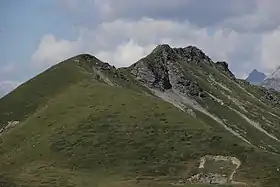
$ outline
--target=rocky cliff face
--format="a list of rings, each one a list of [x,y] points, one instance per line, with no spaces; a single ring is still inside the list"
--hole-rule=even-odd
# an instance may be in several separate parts
[[[137,80],[143,83],[147,86],[151,88],[156,88],[162,91],[168,90],[172,89],[181,93],[186,94],[190,96],[203,97],[204,93],[203,89],[199,85],[197,81],[193,77],[192,79],[194,73],[190,70],[186,71],[184,65],[188,64],[192,65],[196,65],[198,68],[203,65],[214,67],[218,70],[223,72],[231,78],[236,78],[228,68],[228,64],[225,62],[219,62],[215,63],[204,53],[199,49],[193,46],[191,46],[184,48],[172,48],[168,45],[160,45],[155,48],[151,54],[144,58],[140,60],[136,63],[130,67],[132,75],[134,75]]]
[[[267,89],[260,87],[256,87],[238,79],[234,75],[229,69],[228,63],[222,61],[214,62],[204,53],[199,49],[193,46],[182,48],[172,48],[168,45],[158,45],[147,57],[143,58],[131,66],[129,70],[133,77],[142,84],[151,90],[159,97],[171,103],[182,110],[187,111],[193,110],[201,112],[208,116],[234,135],[241,139],[246,143],[253,144],[251,141],[254,135],[250,135],[253,129],[257,129],[259,133],[269,137],[277,141],[280,139],[280,135],[276,137],[267,123],[271,117],[275,120],[274,110],[260,121],[257,122],[252,119],[258,119],[259,114],[255,111],[263,112],[259,107],[264,105],[275,107],[279,106],[279,97],[278,93],[271,89]],[[239,116],[240,123],[246,122],[250,124],[248,127],[236,125],[235,119],[229,119],[225,116],[233,116],[235,115]]]
[[[246,81],[237,79],[233,73],[231,72],[227,63],[223,61],[214,62],[204,53],[199,49],[193,46],[182,48],[172,48],[167,45],[158,45],[147,57],[143,58],[131,66],[129,70],[133,77],[143,85],[151,90],[155,95],[197,118],[201,115],[205,115],[211,121],[218,126],[213,127],[218,130],[219,126],[244,143],[249,146],[257,147],[261,150],[273,154],[280,154],[280,138],[279,115],[278,108],[280,105],[280,94],[273,89],[268,89],[250,84]],[[190,183],[212,183],[227,184],[233,181],[232,178],[229,180],[228,176],[232,176],[235,172],[225,175],[216,171],[210,173],[201,171],[189,178]],[[273,81],[277,80],[275,72]]]
[[[226,61],[217,61],[215,65],[217,69],[223,72],[226,72],[224,73],[230,77],[230,78],[235,79],[235,76],[229,69],[228,63],[224,62]]]

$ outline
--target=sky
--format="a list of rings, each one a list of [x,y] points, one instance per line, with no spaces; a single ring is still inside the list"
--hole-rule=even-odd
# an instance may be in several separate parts
[[[280,0],[163,0],[38,0],[28,0],[24,1],[12,0],[0,0],[0,95],[5,94],[24,82],[53,65],[61,61],[81,53],[90,53],[100,59],[118,67],[128,66],[149,53],[155,47],[160,44],[166,43],[173,47],[183,47],[194,45],[201,49],[215,61],[225,61],[229,63],[230,68],[237,77],[245,78],[254,68],[269,74],[275,67],[280,65],[278,58],[280,49],[280,4]]]

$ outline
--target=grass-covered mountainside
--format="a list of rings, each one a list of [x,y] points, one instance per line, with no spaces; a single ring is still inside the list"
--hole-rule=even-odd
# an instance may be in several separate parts
[[[192,46],[184,48],[171,48],[167,45],[160,45],[147,56],[129,67],[117,69],[89,55],[79,55],[56,65],[27,82],[0,100],[0,186],[7,187],[35,187],[39,186],[86,187],[167,187],[179,185],[187,187],[236,186],[280,186],[280,94],[275,91],[252,85],[245,81],[236,79],[225,62],[214,62],[200,50]]]

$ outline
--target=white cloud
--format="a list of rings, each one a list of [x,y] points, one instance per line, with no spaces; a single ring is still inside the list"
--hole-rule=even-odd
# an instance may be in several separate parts
[[[205,0],[151,0],[112,0],[86,0],[82,1],[74,0],[61,0],[58,2],[64,2],[65,7],[69,10],[69,6],[72,12],[83,10],[83,15],[79,15],[81,19],[86,19],[95,12],[95,17],[99,17],[101,21],[111,21],[119,19],[123,19],[138,20],[144,17],[150,17],[156,19],[178,20],[182,21],[187,19],[192,23],[201,27],[214,25],[223,21],[223,20],[248,14],[256,7],[256,1],[240,0],[211,0],[211,3],[205,3]]]
[[[32,63],[37,67],[42,67],[44,68],[54,64],[65,59],[78,52],[79,50],[79,41],[71,41],[60,39],[55,38],[55,36],[48,34],[44,36],[43,36],[38,47],[36,51],[32,56],[31,59]]]
[[[263,69],[264,69],[269,72],[273,70],[275,67],[280,65],[279,53],[280,45],[280,26],[279,28],[263,36],[262,41],[262,48],[261,53],[262,51],[262,59],[261,57],[262,65]]]
[[[72,41],[58,39],[51,35],[47,35],[43,37],[36,52],[32,56],[33,63],[45,67],[56,63],[79,53],[89,53],[95,55],[102,60],[118,67],[123,66],[129,66],[137,60],[151,52],[153,47],[162,43],[167,43],[174,47],[184,47],[190,45],[194,45],[201,49],[215,61],[222,60],[228,61],[235,74],[240,77],[249,72],[254,67],[260,67],[260,57],[259,48],[261,41],[256,40],[261,36],[248,33],[239,33],[230,29],[214,28],[200,28],[193,25],[187,21],[182,22],[169,20],[158,20],[147,18],[143,18],[137,21],[129,20],[118,20],[110,22],[105,22],[100,24],[94,29],[81,28],[79,34],[76,40]]]
[[[234,48],[240,40],[237,40],[242,37],[236,33],[237,32],[220,29],[210,33],[210,31],[204,28],[198,28],[192,25],[188,22],[178,22],[167,20],[157,20],[145,18],[138,21],[117,20],[117,21],[103,23],[93,30],[85,29],[81,29],[80,34],[76,41],[60,40],[51,35],[47,35],[43,37],[36,52],[32,56],[32,61],[39,64],[52,64],[71,56],[79,52],[84,51],[103,56],[109,56],[104,54],[110,53],[112,57],[110,57],[114,64],[120,64],[127,65],[133,62],[133,60],[140,56],[135,54],[146,54],[151,48],[153,46],[166,42],[173,46],[179,46],[196,45],[204,50],[216,59],[227,60],[228,54],[234,52]]]
[[[8,65],[4,65],[4,66],[0,68],[0,72],[3,73],[8,74],[14,72],[16,68],[15,65],[11,64],[6,64]]]
[[[117,65],[115,66],[121,67],[130,65],[135,62],[139,60],[141,58],[149,54],[156,45],[154,44],[153,44],[146,46],[141,46],[133,41],[134,40],[130,40],[128,43],[120,44],[120,45],[116,47],[116,49],[109,51],[102,51],[96,54],[96,56],[104,61],[111,62],[118,62],[113,64]]]
[[[75,15],[75,21],[80,20],[79,25],[82,28],[76,41],[71,41],[56,39],[57,44],[63,42],[72,47],[64,48],[65,52],[69,57],[81,52],[86,52],[94,54],[102,60],[105,60],[116,66],[128,66],[140,56],[146,55],[150,46],[152,46],[162,43],[167,43],[173,46],[180,46],[195,45],[203,50],[214,60],[225,60],[229,62],[230,67],[237,76],[242,77],[255,68],[262,71],[266,71],[278,65],[276,48],[272,47],[277,44],[276,36],[277,28],[280,23],[280,12],[277,10],[280,5],[280,1],[276,0],[265,1],[263,0],[214,0],[209,4],[205,3],[204,0],[155,0],[151,1],[145,0],[140,1],[134,0],[86,0],[82,2],[77,0],[59,0],[65,3],[70,15]],[[47,60],[54,62],[55,59],[64,59],[62,58],[55,58]],[[59,56],[59,54],[54,54],[54,56]]]
[[[96,0],[85,0],[81,1],[75,0],[60,0],[59,2],[63,4],[61,5],[68,7],[66,8],[74,9],[78,7],[80,3],[84,4],[86,6],[91,6],[94,2]]]
[[[229,18],[224,21],[224,25],[221,26],[229,27],[242,31],[258,32],[261,31],[271,31],[277,28],[280,23],[280,14],[279,10],[280,2],[279,0],[272,0],[268,1],[262,0],[255,0],[256,4],[256,8],[251,12],[246,13],[248,14],[241,15],[234,17]]]
[[[19,83],[21,82],[14,81],[7,80],[3,81],[0,81],[0,97],[3,96],[8,93],[14,89],[21,84]]]

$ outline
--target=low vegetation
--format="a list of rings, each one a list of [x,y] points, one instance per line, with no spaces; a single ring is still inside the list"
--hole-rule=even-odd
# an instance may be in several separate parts
[[[200,172],[199,166],[201,157],[208,155],[219,155],[235,157],[242,163],[234,175],[233,180],[244,183],[250,186],[278,186],[280,182],[278,168],[280,168],[280,156],[277,152],[280,148],[279,144],[256,129],[227,106],[240,110],[239,106],[226,96],[232,96],[242,103],[249,102],[278,115],[278,111],[272,108],[268,101],[261,102],[250,96],[244,89],[253,94],[261,94],[257,88],[251,88],[238,83],[213,67],[203,66],[198,70],[196,65],[187,64],[184,68],[185,74],[188,70],[194,73],[188,75],[192,80],[196,80],[203,90],[226,102],[224,106],[207,95],[203,98],[192,97],[212,114],[223,120],[230,127],[245,130],[243,135],[253,144],[248,144],[230,133],[214,119],[200,111],[196,110],[194,116],[153,95],[152,91],[138,81],[130,74],[131,68],[117,69],[105,65],[96,59],[88,55],[79,55],[53,67],[24,84],[8,95],[0,100],[0,127],[4,127],[10,121],[20,121],[17,125],[0,135],[0,186],[6,187],[15,186],[33,187],[42,186],[78,186],[119,187],[123,186],[138,187],[167,187],[180,184],[185,187],[213,187],[217,184],[190,184],[186,180]],[[233,165],[220,161],[217,165],[207,160],[204,170],[210,172],[222,171],[229,175],[235,169]],[[231,94],[225,90],[219,89],[207,82],[208,76],[207,72],[212,72],[215,79],[235,92]],[[279,123],[277,117],[269,115],[268,111],[263,111],[267,119]],[[261,150],[260,145],[268,148],[268,144],[277,150]],[[249,110],[253,108],[247,107],[249,117],[255,119]],[[278,132],[279,124],[275,126],[273,133]],[[239,186],[230,183],[223,186]]]

